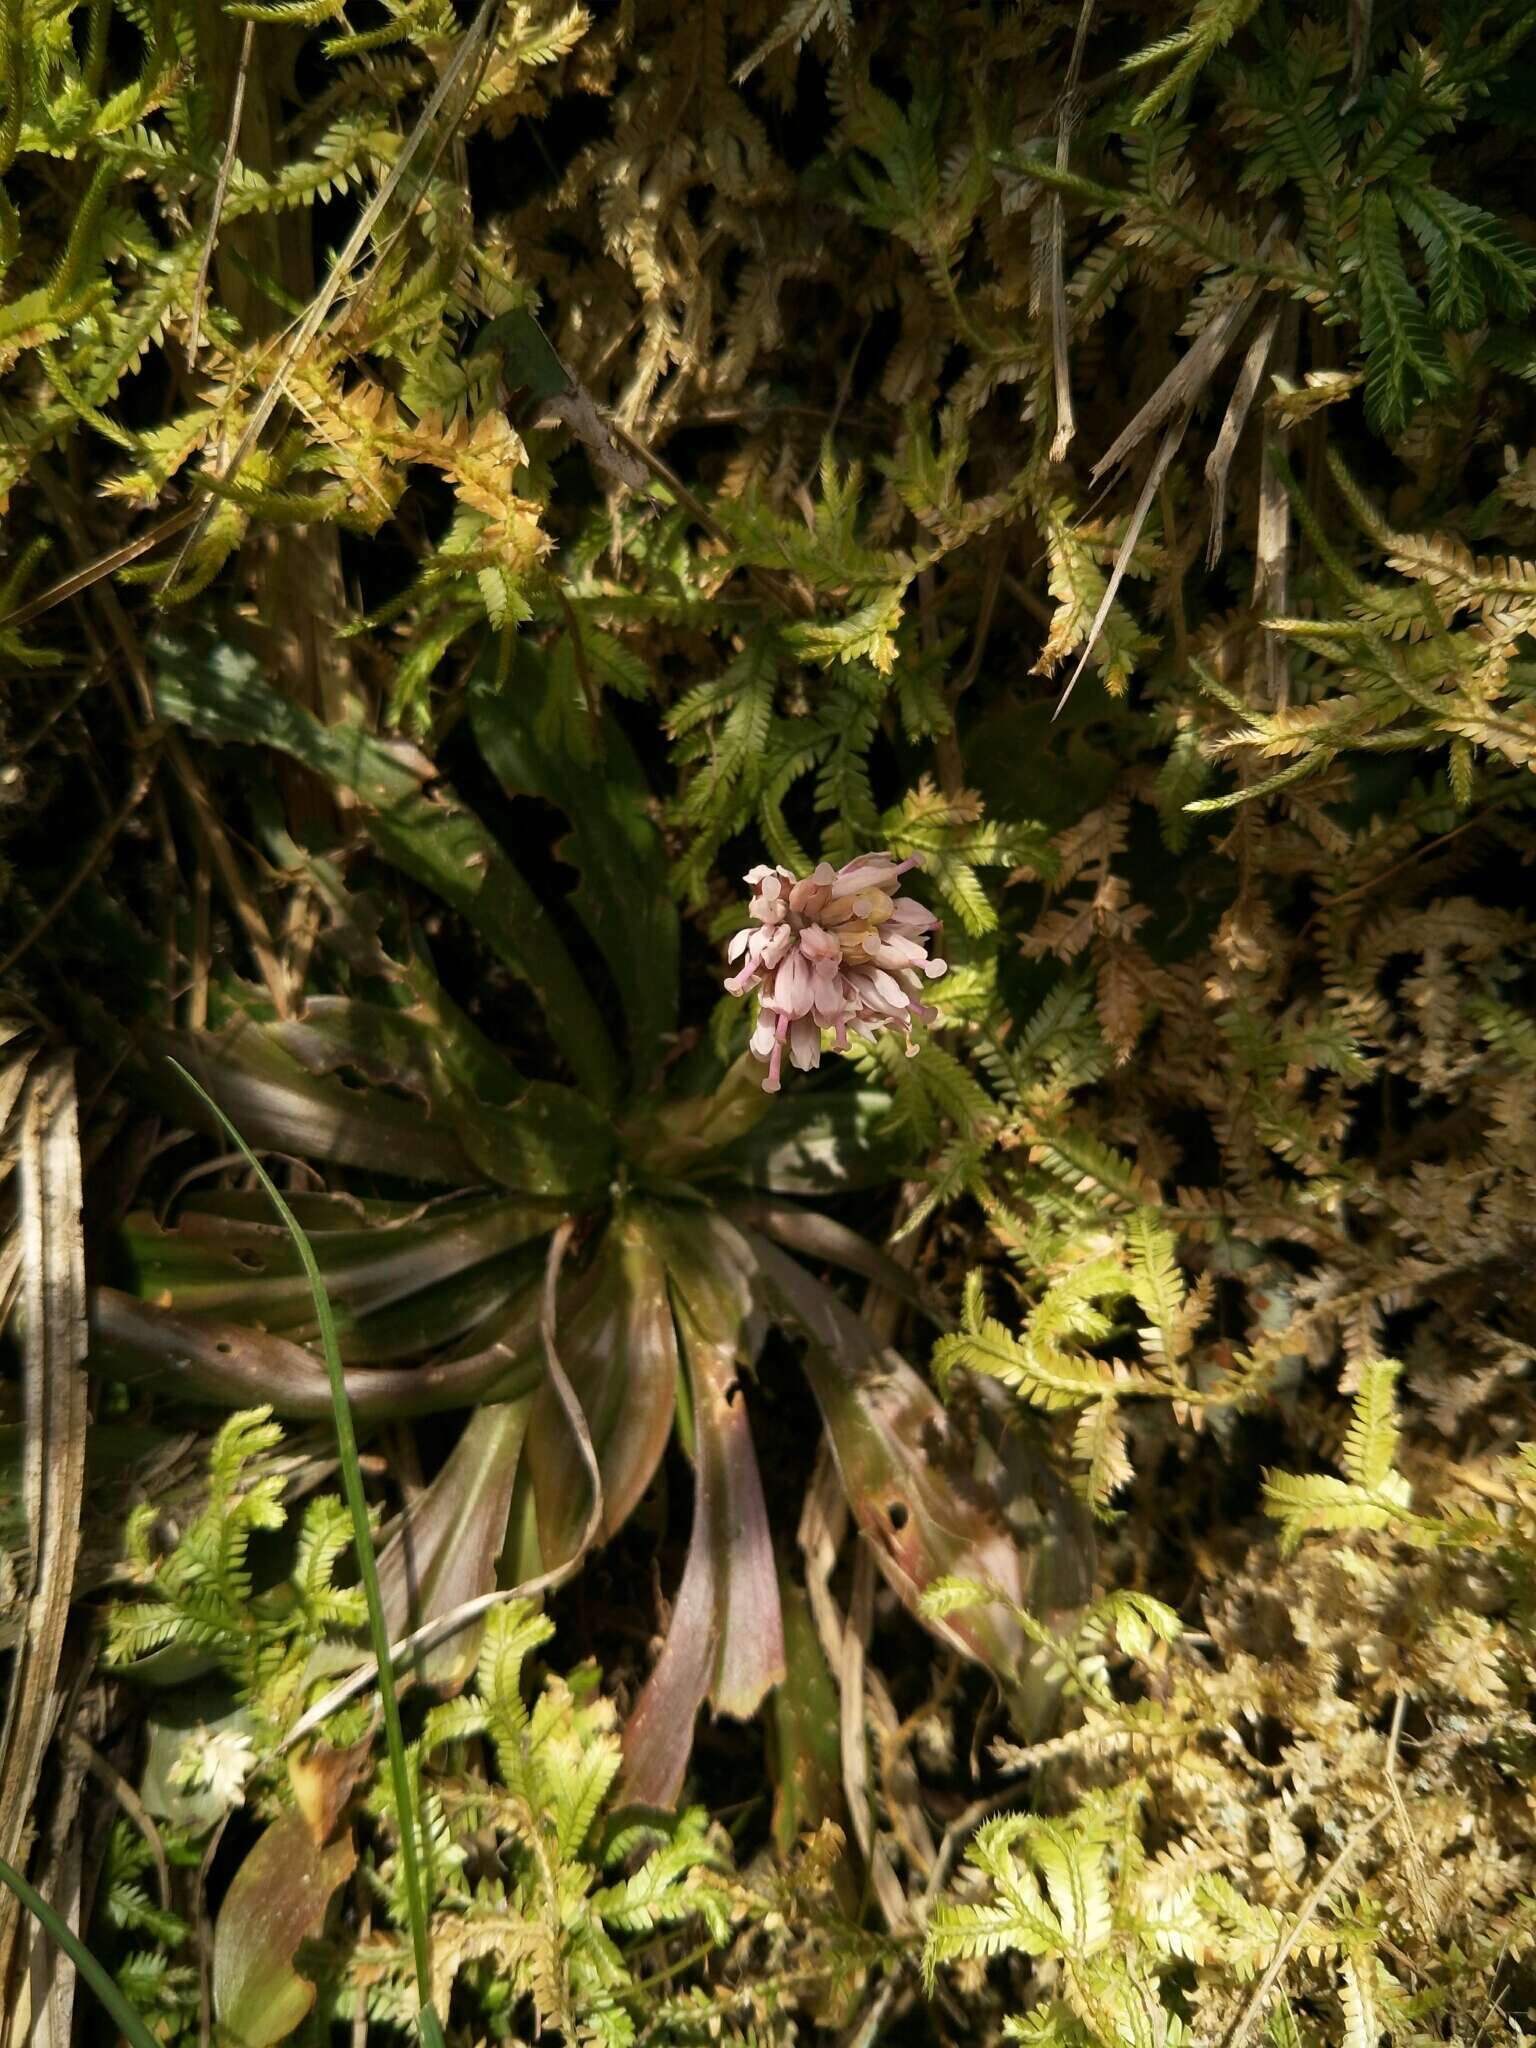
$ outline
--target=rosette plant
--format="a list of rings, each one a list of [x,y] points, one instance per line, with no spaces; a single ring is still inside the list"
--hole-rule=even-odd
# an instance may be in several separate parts
[[[452,1409],[467,1413],[455,1445],[385,1546],[380,1573],[401,1635],[504,1586],[550,1583],[618,1530],[647,1491],[675,1426],[693,1462],[692,1531],[665,1641],[626,1726],[625,1784],[636,1801],[667,1806],[681,1791],[699,1706],[749,1716],[786,1671],[778,1564],[752,1433],[753,1373],[769,1329],[789,1331],[801,1357],[856,1524],[889,1583],[915,1613],[935,1580],[958,1573],[1001,1596],[925,1624],[994,1674],[1024,1720],[1038,1716],[1046,1662],[1015,1611],[1068,1611],[1082,1599],[1082,1518],[1015,1434],[999,1447],[957,1430],[925,1380],[845,1302],[832,1268],[912,1294],[911,1280],[884,1253],[810,1200],[917,1170],[887,1126],[890,1097],[839,1061],[773,1096],[750,1049],[731,1066],[678,1024],[681,934],[654,797],[617,721],[601,708],[575,729],[537,652],[521,648],[507,677],[488,662],[468,686],[459,775],[499,833],[416,748],[317,720],[267,687],[252,661],[226,644],[172,645],[157,657],[160,712],[211,740],[277,750],[327,785],[352,847],[346,863],[305,854],[262,805],[266,755],[250,753],[252,816],[266,815],[268,855],[302,873],[330,910],[311,995],[291,1014],[233,982],[206,1032],[138,1032],[131,1053],[139,1084],[181,1121],[210,1126],[165,1055],[182,1061],[253,1145],[306,1162],[319,1190],[294,1195],[340,1321],[349,1397],[361,1427]],[[151,1377],[197,1401],[312,1418],[329,1412],[309,1294],[293,1249],[257,1194],[190,1187],[165,1218],[130,1216],[93,1305],[95,1367],[120,1379]],[[891,995],[930,919],[910,908],[880,937],[885,911],[864,892],[865,936],[846,939],[851,1013]],[[568,899],[543,901],[515,859],[517,801],[528,797],[564,814],[560,858],[578,877]],[[434,928],[478,965],[479,1016],[450,994],[427,949]],[[473,1630],[446,1639],[417,1670],[450,1687],[472,1667]],[[851,920],[814,876],[807,901],[848,934]]]

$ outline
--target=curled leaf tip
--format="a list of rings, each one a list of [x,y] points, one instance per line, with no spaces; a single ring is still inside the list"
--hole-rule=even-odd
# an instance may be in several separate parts
[[[885,1030],[901,1031],[913,1053],[912,1025],[931,1022],[938,1013],[921,1000],[924,984],[946,973],[946,961],[928,954],[928,941],[939,920],[917,901],[900,895],[901,877],[922,864],[919,855],[900,860],[886,852],[865,853],[835,869],[824,861],[804,878],[783,867],[758,866],[747,872],[752,920],[730,941],[729,958],[740,965],[724,986],[735,997],[757,994],[757,1019],[750,1043],[753,1055],[767,1065],[763,1090],[777,1093],[786,1046],[793,1066],[807,1071],[820,1065],[823,1031],[833,1031],[835,1050],[845,1049],[850,1031],[870,1040]]]

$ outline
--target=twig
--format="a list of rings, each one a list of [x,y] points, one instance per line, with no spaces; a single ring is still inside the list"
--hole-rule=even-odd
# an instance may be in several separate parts
[[[647,467],[697,523],[723,547],[732,547],[730,537],[706,507],[682,481],[666,461],[614,419],[609,417],[604,420],[611,435],[621,448]],[[814,600],[797,578],[793,582],[754,566],[747,571],[750,580],[763,592],[793,615],[804,616],[814,611]]]
[[[1454,1463],[1447,1468],[1449,1476],[1478,1495],[1496,1504],[1518,1509],[1524,1506],[1521,1498],[1515,1491],[1462,1463]]]
[[[233,1813],[232,1808],[218,1820],[204,1846],[193,1896],[194,1930],[198,1948],[199,2006],[199,2048],[211,2048],[213,2033],[212,1975],[213,1927],[208,1915],[207,1892],[209,1874]]]
[[[587,715],[589,732],[595,758],[601,754],[603,745],[601,697],[599,689],[592,675],[579,622],[564,587],[561,583],[557,588],[557,596],[565,617],[575,670]]]
[[[1053,615],[1050,607],[1018,577],[1012,571],[1004,571],[1003,586],[1012,598],[1042,626],[1048,631],[1052,624]]]
[[[199,347],[203,298],[212,262],[223,208],[236,156],[255,27],[255,19],[247,18],[238,60],[227,136],[212,198],[210,218],[194,287],[191,325],[187,346],[187,360],[194,368]]]
[[[1330,1863],[1306,1895],[1269,1963],[1237,2017],[1220,2040],[1219,2048],[1240,2048],[1262,2013],[1290,1958],[1305,1936],[1307,1925],[1329,1891],[1377,1825],[1392,1809],[1391,1799],[1383,1801],[1352,1830]]]
[[[1024,1800],[1029,1787],[1017,1785],[971,1803],[946,1829],[912,1919],[918,1933],[924,1929],[933,1904],[948,1877],[963,1842],[992,1815]],[[892,1969],[858,2019],[843,2037],[841,2048],[870,2048],[901,1986],[903,1971]],[[908,1968],[913,1959],[905,1958]]]
[[[115,1767],[75,1728],[67,1732],[68,1742],[82,1758],[86,1767],[107,1790],[136,1827],[147,1845],[155,1868],[160,1905],[169,1910],[172,1904],[170,1871],[163,1843],[156,1824],[137,1792]]]
[[[0,977],[4,977],[50,928],[104,860],[112,845],[146,794],[159,764],[161,743],[155,742],[144,749],[138,771],[126,795],[100,832],[70,878],[28,930],[0,960]]]
[[[101,678],[91,667],[85,667],[69,690],[61,694],[57,700],[29,731],[9,745],[7,750],[10,763],[14,765],[26,758],[56,724],[73,706],[86,689]]]
[[[211,868],[200,847],[193,876],[191,981],[188,992],[186,1027],[195,1033],[205,1030],[208,1018],[211,969]]]
[[[935,1898],[946,1881],[963,1841],[993,1815],[1021,1802],[1029,1789],[1023,1785],[1014,1785],[1001,1792],[974,1801],[946,1829],[920,1902],[919,1924],[924,1924]]]
[[[18,629],[56,606],[87,590],[171,537],[198,516],[200,508],[195,504],[182,508],[130,542],[93,559],[0,620],[0,627]]]
[[[954,684],[951,694],[952,707],[974,683],[981,669],[993,623],[998,595],[1003,584],[1007,549],[1007,536],[1000,536],[985,570],[975,632],[971,651],[964,670]]]
[[[201,776],[177,734],[170,734],[168,742],[171,763],[193,809],[197,825],[218,868],[225,890],[244,930],[246,938],[279,1018],[289,1017],[292,1008],[287,977],[278,958],[269,928],[242,874],[226,832]]]
[[[1431,1904],[1431,1878],[1420,1843],[1414,1831],[1400,1785],[1398,1767],[1398,1747],[1407,1705],[1407,1694],[1400,1690],[1396,1697],[1387,1750],[1386,1777],[1413,1877],[1409,1906],[1410,1915],[1419,1922],[1421,1934],[1433,1936],[1434,1926]]]
[[[1309,922],[1308,931],[1323,920],[1327,912],[1337,905],[1362,898],[1420,861],[1441,851],[1447,844],[1486,822],[1492,811],[1499,807],[1495,804],[1436,837],[1423,842],[1407,855],[1378,872],[1328,898],[1326,903]]]
[[[279,1017],[290,1014],[287,984],[263,916],[245,884],[221,822],[180,735],[172,732],[161,738],[169,762],[192,803],[201,830],[237,914]],[[147,727],[155,715],[154,689],[142,648],[116,591],[109,586],[97,589],[95,601],[131,675]],[[36,464],[33,471],[77,556],[87,556],[86,535],[70,495],[44,464]],[[81,616],[94,645],[99,645],[87,611]]]

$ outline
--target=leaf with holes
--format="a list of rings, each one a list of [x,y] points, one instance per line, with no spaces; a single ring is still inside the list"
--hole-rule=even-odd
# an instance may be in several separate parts
[[[1024,1561],[990,1490],[976,1480],[971,1458],[933,1392],[895,1352],[878,1346],[866,1326],[833,1293],[764,1239],[747,1232],[747,1240],[773,1307],[805,1337],[805,1367],[822,1413],[849,1504],[883,1574],[904,1602],[947,1642],[990,1668],[1007,1687],[1017,1684],[1025,1661],[1026,1639],[1010,1608],[1023,1605],[1029,1591]],[[957,1573],[997,1590],[1001,1599],[940,1620],[921,1616],[922,1595],[934,1580]]]

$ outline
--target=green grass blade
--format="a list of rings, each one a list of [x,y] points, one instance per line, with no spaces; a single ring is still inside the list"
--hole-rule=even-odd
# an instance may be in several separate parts
[[[0,1858],[0,1879],[38,1920],[78,1973],[95,1994],[133,2048],[161,2048],[143,2018],[133,2009],[112,1977],[51,1905],[11,1865]]]
[[[421,2035],[428,2048],[441,2048],[442,2030],[432,2005],[427,1909],[411,1783],[390,1656],[390,1646],[342,1361],[329,1296],[308,1237],[276,1186],[235,1125],[184,1067],[174,1060],[169,1063],[207,1105],[258,1178],[298,1252],[310,1286],[333,1403],[341,1478],[351,1518],[373,1649],[378,1663],[378,1684],[392,1784],[399,1818],[400,1840],[419,1998]]]

